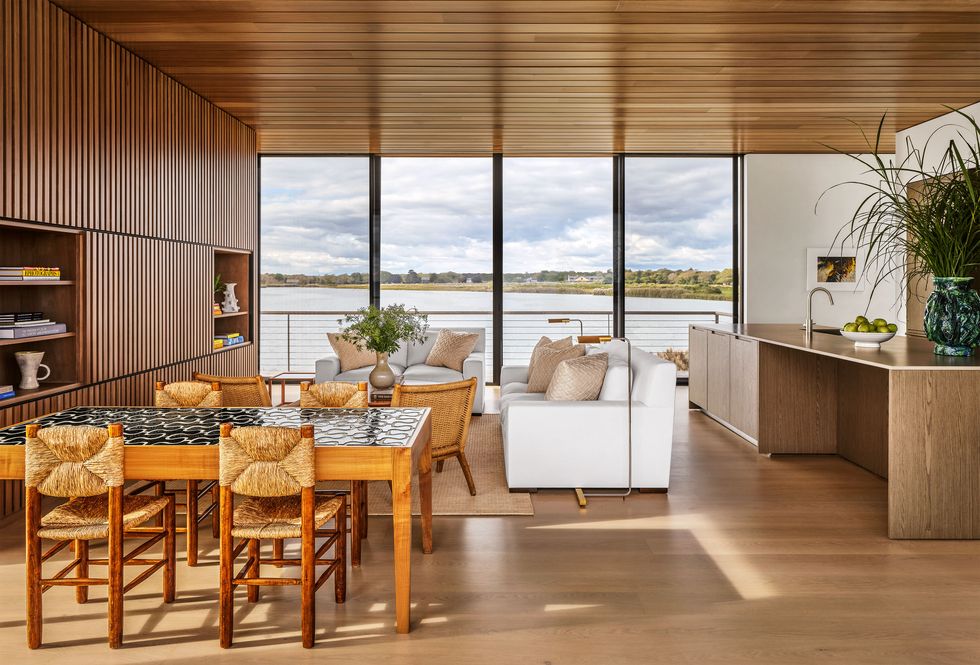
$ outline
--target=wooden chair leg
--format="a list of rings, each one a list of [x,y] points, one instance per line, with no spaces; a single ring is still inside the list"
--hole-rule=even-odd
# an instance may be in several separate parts
[[[109,491],[109,522],[108,555],[108,639],[110,648],[118,648],[122,645],[123,623],[123,537],[122,514],[122,487],[111,487]]]
[[[353,566],[359,566],[361,553],[361,532],[363,528],[361,524],[360,505],[363,488],[361,481],[351,481],[351,527],[350,531],[351,549],[351,562]],[[343,523],[343,527],[346,531],[346,523]],[[345,536],[342,540],[346,540]]]
[[[196,566],[198,561],[198,524],[197,520],[198,512],[198,489],[199,485],[197,480],[188,480],[186,483],[186,513],[185,517],[186,529],[186,561],[188,566]]]
[[[256,578],[260,576],[259,571],[260,541],[257,539],[249,539],[248,546],[248,555],[252,562],[246,576],[248,578]],[[259,587],[254,585],[247,585],[247,601],[253,604],[259,600]]]
[[[219,610],[219,643],[222,648],[228,648],[232,645],[233,631],[233,564],[232,557],[233,545],[231,532],[232,524],[232,495],[229,487],[221,487],[219,500],[220,520],[220,534],[219,545],[220,551],[219,590],[220,603]]]
[[[89,577],[89,566],[88,562],[89,554],[89,541],[77,539],[74,542],[74,548],[75,556],[80,561],[76,569],[76,577],[84,579]],[[88,599],[88,586],[77,586],[75,589],[76,602],[80,604],[86,603]]]
[[[284,539],[273,539],[273,559],[280,559],[284,558]],[[275,564],[276,567],[280,568],[283,566],[280,564]]]
[[[41,568],[42,548],[41,539],[36,536],[40,526],[40,497],[36,488],[28,487],[27,492],[25,512],[26,532],[26,608],[27,642],[29,648],[36,649],[40,647],[42,634],[42,607]]]
[[[368,486],[367,481],[358,481],[361,485],[361,500],[357,508],[360,514],[360,518],[359,522],[360,526],[360,536],[362,539],[366,539],[368,535],[368,525],[369,507]]]
[[[158,497],[161,497],[165,495],[166,491],[166,484],[165,480],[160,482],[156,483],[155,490],[154,494]],[[159,527],[163,525],[163,515],[158,513],[153,519],[153,524]]]
[[[218,539],[220,530],[219,525],[219,516],[218,505],[219,501],[218,497],[219,495],[217,482],[212,486],[211,493],[211,499],[214,506],[211,515],[211,519],[212,537],[216,540]]]
[[[316,577],[315,560],[314,491],[312,487],[302,488],[301,499],[302,503],[301,518],[301,583],[302,603],[301,612],[302,634],[302,645],[305,649],[314,647],[315,629],[315,581]]]
[[[446,460],[438,460],[435,464],[435,469],[437,473],[441,473],[443,471],[444,465],[444,461]]]
[[[164,544],[164,555],[165,560],[163,582],[164,586],[163,591],[164,603],[171,603],[175,600],[176,582],[176,504],[175,497],[171,495],[165,509],[164,524],[165,531]]]
[[[335,522],[338,533],[338,537],[335,543],[335,557],[340,561],[334,573],[335,583],[335,599],[337,603],[344,603],[346,600],[346,540],[347,506],[345,497],[341,497],[342,501],[335,518]],[[354,537],[353,542],[357,543],[358,539]],[[352,543],[352,550],[354,546]]]
[[[464,474],[471,496],[476,496],[476,490],[470,467],[463,452],[458,452],[457,458]]]

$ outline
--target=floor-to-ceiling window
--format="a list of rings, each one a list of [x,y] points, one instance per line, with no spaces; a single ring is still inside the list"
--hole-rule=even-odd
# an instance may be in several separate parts
[[[625,332],[635,345],[651,351],[687,353],[687,325],[693,321],[715,321],[715,312],[731,314],[733,278],[733,175],[734,161],[732,157],[637,157],[625,158]]]
[[[612,158],[504,158],[503,165],[504,364],[522,364],[526,362],[534,345],[541,336],[559,337],[579,334],[579,322],[547,324],[549,318],[580,319],[587,334],[612,334],[613,294]]]
[[[381,159],[381,305],[399,303],[428,313],[431,328],[484,328],[487,336],[487,377],[492,375],[492,160],[488,158],[436,158],[401,157]]]
[[[369,301],[369,161],[367,157],[263,157],[260,164],[261,184],[261,367],[263,372],[287,370],[312,371],[315,360],[331,352],[325,332],[337,329],[338,314],[366,306]]]

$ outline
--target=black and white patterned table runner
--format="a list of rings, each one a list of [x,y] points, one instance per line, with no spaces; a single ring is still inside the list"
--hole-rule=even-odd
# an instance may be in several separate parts
[[[103,427],[114,422],[123,423],[126,445],[217,445],[220,425],[227,421],[236,426],[281,426],[296,427],[306,423],[313,424],[316,446],[381,446],[410,447],[428,409],[421,408],[319,409],[281,408],[200,408],[174,409],[143,407],[76,407],[28,421],[46,426],[65,425],[89,425]],[[0,430],[0,445],[23,445],[25,440],[25,423]]]

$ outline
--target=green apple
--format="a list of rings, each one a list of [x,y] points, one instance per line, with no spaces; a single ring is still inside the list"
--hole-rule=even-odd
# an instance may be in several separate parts
[[[852,322],[848,322],[843,327],[844,332],[858,332],[858,324]]]
[[[880,325],[876,327],[876,331],[879,333],[889,333],[890,331],[887,325]]]
[[[872,325],[876,327],[887,326],[888,322],[884,319],[880,318],[877,318],[872,321]]]
[[[869,333],[874,332],[874,329],[869,323],[865,322],[858,325],[858,332],[865,333]]]
[[[868,319],[864,316],[858,315],[855,319],[855,323],[859,325],[868,323]]]
[[[888,332],[893,333],[897,333],[898,328],[897,324],[891,323],[887,324],[887,328]]]

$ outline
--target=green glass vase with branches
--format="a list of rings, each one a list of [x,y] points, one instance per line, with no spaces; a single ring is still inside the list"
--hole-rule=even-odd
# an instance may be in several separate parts
[[[835,186],[858,186],[866,192],[851,218],[838,232],[833,244],[854,246],[862,254],[872,280],[871,296],[884,283],[897,279],[903,291],[917,291],[922,282],[932,279],[933,290],[927,301],[923,323],[926,335],[934,344],[935,353],[941,355],[971,355],[980,341],[980,296],[972,287],[973,276],[980,263],[980,127],[972,117],[960,111],[954,111],[967,121],[939,151],[929,147],[938,132],[948,130],[947,124],[929,135],[923,145],[915,146],[909,139],[905,146],[907,155],[900,161],[884,160],[880,148],[885,116],[881,118],[873,143],[865,134],[869,154],[852,154],[829,147],[836,152],[849,156],[866,167],[865,179],[845,182]],[[939,155],[930,161],[926,155]]]

